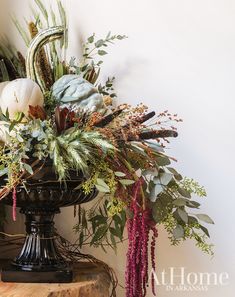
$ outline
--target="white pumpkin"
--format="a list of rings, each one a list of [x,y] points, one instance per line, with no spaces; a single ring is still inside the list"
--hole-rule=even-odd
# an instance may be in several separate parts
[[[3,87],[1,92],[0,88],[0,107],[3,113],[8,109],[10,119],[14,119],[14,118],[18,112],[23,112],[27,117],[29,109],[29,105],[34,106],[39,106],[43,107],[44,99],[42,92],[40,88],[37,83],[36,83],[30,79],[26,78],[20,78],[22,79],[17,79],[7,83]]]

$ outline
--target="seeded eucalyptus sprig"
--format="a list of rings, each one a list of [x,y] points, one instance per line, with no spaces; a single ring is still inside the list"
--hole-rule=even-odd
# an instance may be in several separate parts
[[[95,37],[95,33],[89,37],[88,37],[87,41],[84,45],[84,51],[83,56],[85,60],[92,59],[95,55],[103,56],[107,54],[107,51],[104,50],[105,47],[106,49],[109,43],[112,44],[117,40],[122,40],[128,37],[125,35],[112,35],[110,31],[104,39],[98,39],[98,41]],[[100,61],[98,63],[100,66]]]
[[[95,33],[89,37],[83,46],[83,52],[81,61],[77,65],[75,57],[71,58],[69,65],[71,71],[77,74],[81,74],[84,78],[91,82],[91,83],[96,84],[100,73],[100,67],[103,63],[102,57],[108,54],[106,50],[109,44],[114,44],[115,41],[120,40],[127,38],[127,36],[123,35],[112,35],[110,31],[105,38],[101,39],[96,39]],[[111,95],[111,97],[115,97],[115,93],[113,93],[113,84],[115,77],[112,78],[108,78],[105,84],[105,86],[99,85],[98,88],[101,93],[105,95]]]

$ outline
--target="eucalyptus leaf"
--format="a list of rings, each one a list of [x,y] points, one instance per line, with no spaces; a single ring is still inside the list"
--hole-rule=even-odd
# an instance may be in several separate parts
[[[107,226],[105,225],[100,227],[99,227],[95,233],[91,241],[90,245],[92,245],[103,237],[107,231]]]
[[[173,177],[174,176],[170,173],[163,172],[165,173],[161,173],[159,178],[161,183],[162,184],[166,186],[166,184],[167,186],[172,179]]]
[[[156,201],[156,202],[153,203],[152,208],[152,214],[153,218],[156,223],[160,223],[167,215],[168,214],[168,210],[167,206],[163,204],[160,198],[159,197]]]
[[[175,229],[173,231],[173,235],[175,239],[179,239],[184,237],[184,230],[182,226],[181,225],[177,225]]]
[[[96,48],[98,48],[104,45],[104,41],[105,40],[102,39],[98,40],[95,44]]]
[[[159,197],[157,198],[160,199],[161,203],[163,206],[168,208],[168,210],[171,206],[173,209],[173,200],[172,196],[168,193],[166,192],[162,192],[164,193],[160,193]]]
[[[178,173],[175,169],[171,167],[167,167],[168,170],[174,175],[175,179],[179,181],[182,180],[182,175]]]
[[[157,164],[160,166],[165,166],[171,164],[171,163],[169,158],[165,156],[161,156],[159,155],[156,160]]]
[[[211,238],[210,237],[210,236],[209,232],[207,228],[201,225],[199,225],[201,230],[207,235],[207,237]]]
[[[200,205],[201,204],[195,201],[189,201],[188,199],[187,203],[187,207],[194,208],[199,208]]]
[[[156,185],[161,185],[161,182],[159,177],[157,176],[156,175],[153,179],[153,183]]]
[[[188,216],[188,224],[191,224],[198,223],[198,222],[197,218],[196,218],[192,216]]]
[[[26,171],[31,175],[33,174],[33,170],[31,166],[29,164],[25,163],[23,163],[23,166]]]
[[[124,177],[127,175],[125,173],[117,171],[118,172],[114,172],[114,174],[118,177]]]
[[[106,187],[108,187],[107,183],[102,179],[101,178],[97,178],[96,183],[99,185]]]
[[[196,214],[196,217],[200,220],[205,222],[209,224],[214,224],[214,222],[208,215],[204,214]]]
[[[150,196],[149,194],[150,201],[154,202],[156,201],[158,197],[157,197],[160,193],[164,191],[164,187],[162,185],[158,184],[156,184],[150,191]]]
[[[97,190],[103,193],[109,193],[110,191],[109,187],[105,187],[97,184],[95,185],[97,189]]]
[[[159,175],[157,174],[159,174],[157,169],[156,168],[154,169],[147,169],[142,172],[142,175],[147,176],[155,176],[155,177]]]
[[[88,38],[88,42],[91,43],[95,42],[94,41],[94,34]]]
[[[109,230],[111,234],[119,238],[120,238],[121,233],[120,235],[120,229],[118,230],[114,229],[116,228],[110,227]]]
[[[97,178],[96,183],[96,185],[95,185],[98,190],[103,193],[108,193],[110,192],[110,188],[109,187],[103,179]]]
[[[183,198],[177,198],[179,199],[175,199],[173,202],[174,205],[179,206],[185,206],[187,202],[187,200]]]
[[[179,186],[178,191],[182,196],[187,198],[191,198],[191,194],[185,189],[181,187],[180,188]]]
[[[121,183],[121,184],[126,186],[134,184],[136,182],[134,180],[126,179],[122,179],[118,181]]]
[[[106,55],[108,53],[106,51],[102,50],[98,50],[98,54],[101,56]]]
[[[185,211],[180,208],[177,209],[178,214],[182,220],[186,223],[188,223],[188,215]]]
[[[128,37],[124,35],[118,35],[115,37],[119,40],[122,40]]]

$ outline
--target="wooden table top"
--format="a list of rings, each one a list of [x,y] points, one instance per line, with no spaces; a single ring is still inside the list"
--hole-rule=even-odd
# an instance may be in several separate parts
[[[0,282],[0,297],[109,297],[109,287],[110,285],[108,276],[103,269],[99,267],[94,264],[90,263],[81,262],[74,265],[74,279],[72,283],[60,284],[40,283],[42,284],[32,283],[12,283]],[[5,261],[0,261],[0,266],[4,265]]]

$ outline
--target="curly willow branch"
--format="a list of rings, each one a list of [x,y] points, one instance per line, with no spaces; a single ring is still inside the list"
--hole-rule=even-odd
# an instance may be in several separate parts
[[[100,267],[101,266],[108,275],[110,279],[111,285],[112,285],[110,297],[116,297],[116,289],[118,284],[118,280],[115,271],[104,262],[100,260],[89,254],[84,254],[79,251],[79,245],[70,243],[70,242],[58,234],[58,236],[56,239],[57,246],[61,254],[64,258],[66,260],[68,260],[72,262],[77,262],[81,260],[85,260],[94,264]]]

